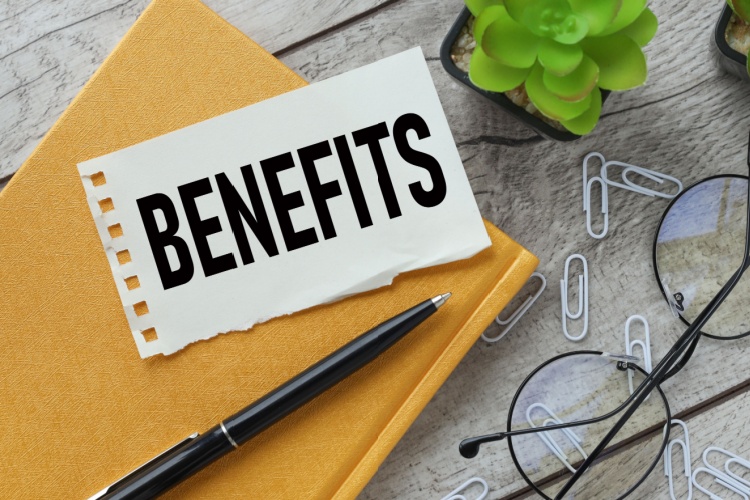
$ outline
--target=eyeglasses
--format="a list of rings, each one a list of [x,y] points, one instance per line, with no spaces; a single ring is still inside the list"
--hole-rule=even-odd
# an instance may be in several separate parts
[[[462,440],[459,452],[468,459],[477,456],[480,444],[507,439],[512,460],[526,482],[541,496],[548,499],[597,498],[624,498],[639,486],[658,463],[669,439],[670,407],[660,384],[679,372],[689,360],[702,336],[725,340],[750,335],[747,301],[750,284],[740,279],[750,264],[750,188],[747,176],[725,175],[707,178],[690,187],[672,200],[658,227],[653,249],[654,268],[659,285],[670,307],[689,326],[649,374],[637,364],[639,358],[596,351],[575,351],[552,358],[535,369],[520,386],[511,403],[506,431]],[[747,162],[750,169],[750,143]]]

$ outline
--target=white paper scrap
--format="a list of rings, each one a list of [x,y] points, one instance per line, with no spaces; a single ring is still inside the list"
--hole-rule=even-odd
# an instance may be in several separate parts
[[[78,165],[89,203],[140,355],[171,354],[191,343],[227,332],[245,330],[260,322],[389,284],[399,273],[469,257],[491,245],[421,50],[416,48],[344,74],[217,117]]]

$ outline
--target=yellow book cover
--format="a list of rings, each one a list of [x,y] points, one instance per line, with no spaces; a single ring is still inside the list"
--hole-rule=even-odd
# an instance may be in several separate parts
[[[450,290],[455,295],[443,308],[380,358],[167,494],[171,498],[352,498],[356,495],[499,310],[517,293],[538,264],[536,258],[489,223],[485,223],[493,246],[470,259],[404,274],[387,287],[258,325],[248,332],[232,333],[192,345],[175,355],[139,358],[75,165],[82,162],[305,85],[305,81],[196,0],[154,0],[0,194],[0,350],[3,360],[0,375],[0,451],[0,490],[25,498],[83,498],[92,494],[191,433],[208,429],[376,324],[425,298]]]

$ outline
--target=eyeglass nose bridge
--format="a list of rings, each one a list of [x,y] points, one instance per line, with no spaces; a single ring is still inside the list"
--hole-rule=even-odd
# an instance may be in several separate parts
[[[634,355],[624,354],[617,354],[604,352],[600,355],[606,358],[619,364],[623,364],[625,369],[627,369],[627,363],[637,363],[641,361],[640,357]]]

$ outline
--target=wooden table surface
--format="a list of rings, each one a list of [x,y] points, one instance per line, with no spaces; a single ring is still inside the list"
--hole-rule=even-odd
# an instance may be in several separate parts
[[[608,158],[650,167],[680,178],[686,186],[711,174],[748,172],[745,163],[750,86],[718,69],[711,55],[710,40],[723,0],[680,2],[653,0],[649,3],[662,24],[654,40],[646,49],[650,73],[645,87],[609,97],[596,132],[573,143],[548,142],[451,80],[439,62],[439,45],[463,5],[457,0],[309,0],[301,3],[272,0],[207,0],[207,4],[309,81],[319,81],[418,45],[423,48],[482,214],[538,256],[549,285],[539,301],[502,341],[492,345],[479,340],[382,466],[360,497],[370,499],[409,498],[439,499],[471,476],[485,477],[491,488],[490,498],[528,497],[528,489],[512,465],[505,443],[485,447],[479,457],[468,462],[459,456],[456,445],[462,438],[503,428],[512,394],[531,369],[551,356],[578,348],[623,352],[625,319],[634,314],[645,315],[651,326],[653,359],[660,359],[684,328],[670,314],[656,285],[651,260],[653,237],[667,202],[619,190],[610,194],[610,234],[601,242],[587,237],[581,205],[581,159],[595,149]],[[0,0],[0,190],[143,10],[149,0]],[[750,429],[747,425],[750,340],[724,342],[703,340],[687,369],[664,385],[673,411],[690,425],[693,463],[697,467],[703,449],[714,443],[750,457]],[[561,335],[559,284],[566,256],[580,252],[588,258],[590,273],[590,331],[586,340],[574,345]],[[636,494],[635,498],[670,498],[660,464]],[[685,490],[685,478],[680,477],[678,491]]]

